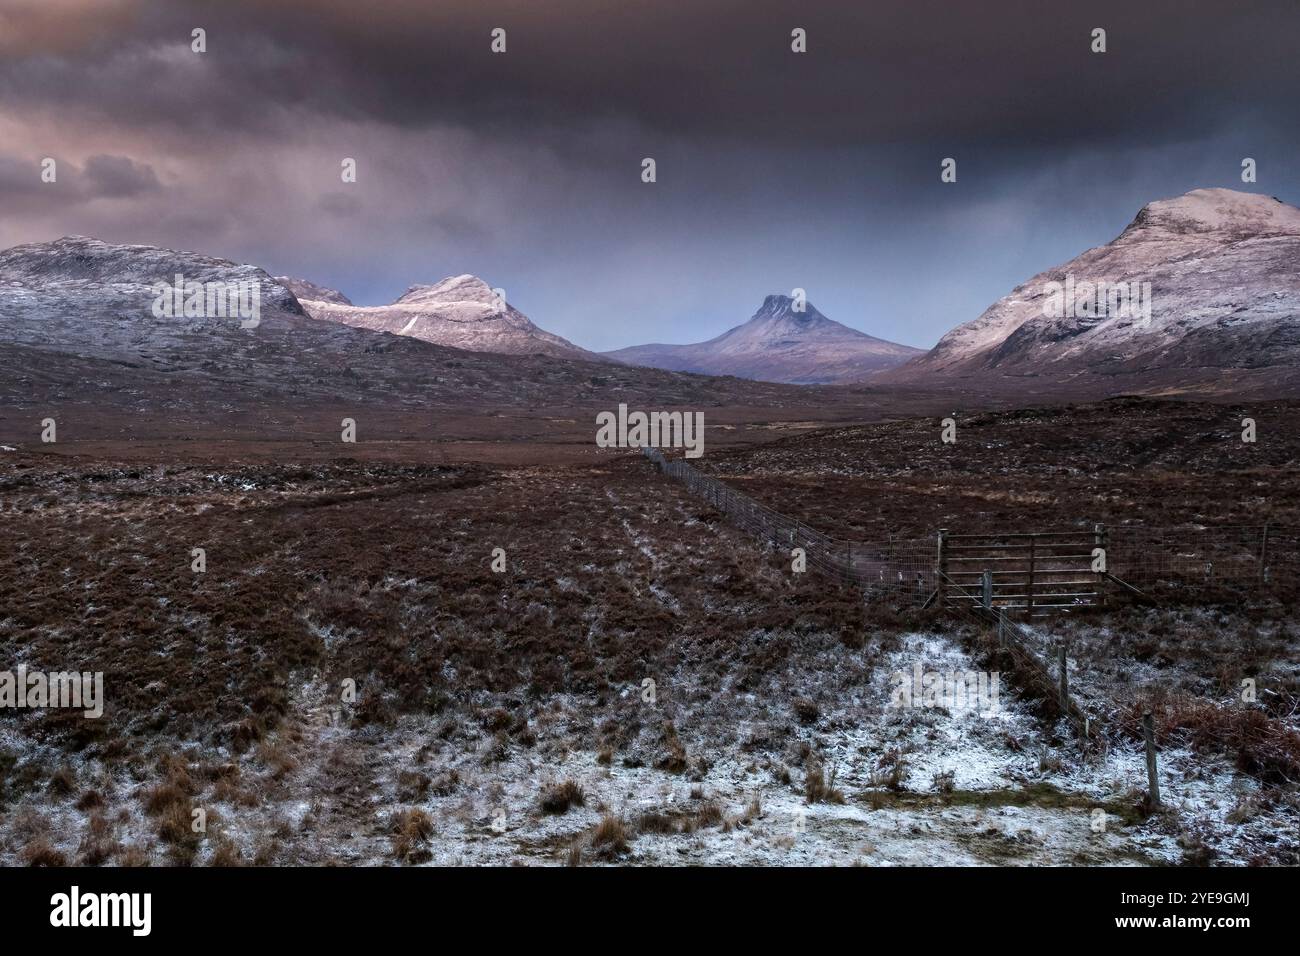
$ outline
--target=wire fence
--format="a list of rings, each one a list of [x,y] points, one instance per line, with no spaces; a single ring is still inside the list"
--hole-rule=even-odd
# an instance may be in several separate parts
[[[1154,780],[1156,741],[1212,747],[1250,765],[1250,772],[1266,783],[1294,785],[1300,770],[1300,735],[1287,719],[1272,718],[1257,706],[1229,707],[1213,701],[1200,701],[1178,709],[1137,695],[1123,708],[1095,696],[1082,696],[1068,683],[1068,648],[1040,631],[1010,619],[1007,607],[998,607],[998,591],[982,582],[978,587],[967,572],[955,577],[940,568],[942,550],[935,539],[895,539],[875,544],[838,540],[769,508],[679,460],[668,460],[658,449],[646,448],[643,453],[663,472],[728,516],[739,528],[779,546],[804,549],[808,566],[860,586],[868,593],[889,593],[921,604],[937,593],[959,598],[943,603],[996,635],[996,647],[1014,662],[1019,683],[1050,704],[1049,710],[1067,721],[1082,740],[1104,742],[1107,732],[1142,740],[1141,711],[1156,709],[1155,734],[1147,738],[1148,756]],[[1106,550],[1106,579],[1133,589],[1203,589],[1231,587],[1263,591],[1293,587],[1300,564],[1300,532],[1295,528],[1267,524],[1256,526],[1156,528],[1141,525],[1091,526]]]
[[[691,493],[698,496],[729,517],[733,524],[750,534],[784,548],[802,549],[808,567],[861,587],[864,591],[900,594],[906,599],[922,603],[935,588],[935,545],[931,539],[891,539],[885,542],[872,543],[837,540],[794,519],[773,510],[716,479],[701,473],[682,459],[668,460],[658,449],[646,447],[644,453],[662,472],[682,482]]]
[[[1165,588],[1191,590],[1227,587],[1276,592],[1293,588],[1300,571],[1300,529],[1277,525],[1156,528],[1143,525],[1089,526],[1086,534],[1100,534],[1104,538],[1106,567],[1111,582],[1142,590]],[[808,567],[862,587],[867,593],[890,593],[902,600],[925,601],[940,584],[938,538],[889,538],[881,543],[840,540],[770,508],[717,479],[699,472],[683,459],[667,459],[658,448],[644,448],[643,453],[663,473],[681,481],[687,489],[727,515],[735,525],[750,534],[784,548],[803,550]]]
[[[1182,588],[1232,587],[1276,591],[1290,587],[1295,581],[1300,570],[1300,529],[1271,524],[1253,526],[1229,526],[1158,528],[1140,525],[1121,525],[1108,528],[1109,544],[1107,558],[1110,573],[1139,588],[1169,587]]]
[[[1094,714],[1069,690],[1068,679],[1062,679],[1062,671],[1069,666],[1064,655],[1059,656],[1054,673],[1051,658],[1052,652],[1062,645],[1053,645],[1031,629],[1011,619],[1006,608],[994,606],[990,595],[953,580],[941,571],[938,576],[943,587],[963,599],[948,604],[976,624],[987,627],[995,633],[997,648],[1013,661],[1019,684],[1041,699],[1048,711],[1067,720],[1076,734],[1082,738],[1091,738],[1100,730]]]

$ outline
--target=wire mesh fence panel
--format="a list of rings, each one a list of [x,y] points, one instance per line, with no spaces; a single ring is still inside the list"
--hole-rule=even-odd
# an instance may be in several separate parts
[[[1227,526],[1160,529],[1141,526],[1124,526],[1110,530],[1110,546],[1107,557],[1111,573],[1138,587],[1192,589],[1211,587],[1229,587],[1269,592],[1294,585],[1300,559],[1300,536],[1296,529],[1273,525]]]
[[[724,514],[739,528],[784,550],[803,549],[807,565],[871,591],[889,592],[923,601],[947,582],[961,586],[956,600],[974,600],[986,571],[991,575],[994,604],[1027,613],[1070,610],[1101,603],[1108,582],[1094,564],[1099,547],[1104,553],[1106,573],[1138,589],[1224,586],[1268,590],[1293,586],[1300,568],[1300,529],[1272,525],[1174,528],[1153,528],[1139,525],[1091,526],[1054,532],[940,533],[934,538],[865,542],[839,539],[774,510],[679,459],[669,461],[658,449],[646,448],[643,453],[661,470]]]
[[[952,534],[942,531],[933,538],[871,542],[839,540],[769,508],[679,460],[668,462],[657,449],[644,452],[662,471],[727,515],[737,527],[782,549],[803,548],[808,567],[860,586],[867,595],[887,595],[898,602],[920,604],[942,595],[944,606],[990,630],[1002,652],[1009,654],[1021,683],[1053,705],[1083,739],[1096,738],[1104,722],[1112,732],[1141,735],[1134,718],[1101,701],[1078,698],[1060,679],[1060,662],[1052,659],[1065,650],[1042,633],[1010,619],[1026,593],[1057,611],[1097,595],[1105,581],[1144,589],[1204,589],[1214,586],[1249,588],[1263,593],[1293,587],[1300,567],[1300,530],[1275,525],[1163,528],[1132,525],[1105,528],[1098,526],[1055,532]],[[1267,737],[1279,733],[1269,722],[1257,722],[1230,727],[1221,744],[1239,748],[1245,739],[1258,749],[1278,745]],[[1105,573],[1098,572],[1093,562],[1098,547],[1105,553]]]
[[[664,473],[682,482],[687,489],[726,515],[741,530],[789,551],[802,550],[806,566],[871,591],[886,591],[923,601],[934,583],[933,546],[929,541],[892,540],[876,544],[838,539],[768,507],[718,480],[703,474],[681,460],[668,461],[657,449],[646,449],[644,453]]]

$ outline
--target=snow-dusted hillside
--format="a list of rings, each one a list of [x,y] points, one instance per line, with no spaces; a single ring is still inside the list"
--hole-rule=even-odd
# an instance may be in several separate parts
[[[1104,385],[1106,379],[1127,390],[1158,390],[1202,383],[1212,389],[1219,370],[1236,370],[1233,380],[1248,377],[1277,384],[1300,380],[1300,210],[1271,197],[1223,189],[1203,189],[1147,205],[1116,239],[1029,279],[978,317],[946,334],[932,351],[883,378],[894,381],[976,381],[993,384],[1033,378]],[[1123,315],[1115,307],[1121,300],[1088,302],[1088,287],[1100,283],[1149,284],[1149,311],[1131,307]],[[1076,308],[1061,308],[1067,281],[1075,291]]]
[[[804,312],[795,311],[793,298],[783,295],[769,295],[752,319],[706,342],[687,345],[648,344],[605,353],[610,357],[626,363],[675,370],[797,384],[817,384],[858,381],[880,371],[896,366],[921,353],[918,349],[882,340],[835,322],[807,302]]]
[[[466,302],[477,290],[453,290],[437,304],[451,323],[479,324],[475,346],[462,336],[457,349],[405,335],[312,318],[302,307],[294,291],[328,297],[311,303],[349,310],[341,293],[273,277],[259,268],[201,254],[74,237],[0,250],[0,443],[21,442],[46,415],[58,417],[63,436],[74,419],[80,434],[119,435],[132,428],[141,434],[191,437],[206,429],[234,429],[237,434],[301,434],[304,416],[324,416],[335,430],[341,417],[381,408],[391,413],[367,418],[367,435],[384,426],[409,437],[398,412],[433,408],[474,413],[505,408],[534,411],[583,405],[609,409],[619,402],[700,407],[704,401],[789,407],[799,391],[775,384],[716,380],[620,365],[580,351],[547,353],[548,337],[516,313],[493,317],[485,307]],[[258,283],[260,315],[255,325],[235,315],[155,314],[156,283],[173,284],[178,273],[186,283]],[[480,333],[492,329],[515,329],[520,355],[463,350],[490,346]],[[450,291],[439,287],[417,288],[402,298],[413,310],[403,321],[430,324],[421,305]],[[550,427],[576,428],[577,417],[570,413],[539,417]],[[468,433],[482,435],[482,425],[474,424]]]
[[[116,245],[85,237],[65,237],[54,241],[16,246],[0,252],[0,334],[8,345],[77,353],[88,357],[138,361],[143,355],[182,351],[229,352],[230,347],[217,344],[220,340],[247,341],[235,298],[225,302],[226,316],[185,315],[183,311],[161,317],[154,312],[157,283],[175,284],[179,275],[185,283],[218,283],[235,289],[243,282],[257,292],[257,322],[263,333],[284,334],[298,325],[311,322],[290,290],[259,268],[205,255],[141,245]]]
[[[301,301],[309,300],[349,306],[353,305],[350,299],[337,290],[321,286],[306,280],[285,276],[277,276],[275,280],[290,290]]]
[[[283,281],[297,292],[304,307],[312,317],[375,331],[385,331],[464,350],[510,354],[537,354],[600,361],[600,357],[536,326],[523,314],[499,298],[484,280],[466,274],[447,278],[433,285],[415,285],[389,306],[356,307],[339,293],[302,280],[288,279]]]
[[[187,282],[258,283],[261,293],[260,308],[300,316],[304,314],[292,292],[262,269],[206,255],[142,245],[117,245],[86,237],[70,236],[50,242],[21,245],[0,251],[0,296],[11,302],[25,297],[76,298],[89,305],[92,301],[112,303],[129,310],[138,307],[149,315],[156,297],[152,287],[159,282],[174,283],[178,274]]]

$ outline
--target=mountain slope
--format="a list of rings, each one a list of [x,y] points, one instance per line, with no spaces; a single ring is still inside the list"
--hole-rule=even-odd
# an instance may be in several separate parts
[[[1203,189],[1148,204],[1116,239],[1029,279],[974,320],[952,330],[927,354],[881,377],[884,382],[963,384],[994,389],[1064,384],[1090,392],[1183,390],[1230,391],[1248,382],[1266,390],[1284,390],[1300,383],[1300,210],[1271,197],[1223,189]],[[1087,291],[1101,282],[1120,283],[1141,302],[1143,284],[1149,284],[1149,310],[1130,307],[1124,315],[1122,298],[1098,297],[1094,306]],[[1073,309],[1062,289],[1073,288]]]
[[[808,302],[802,312],[794,311],[794,300],[785,295],[769,295],[754,316],[747,322],[705,342],[687,345],[646,344],[603,353],[621,362],[660,368],[797,384],[822,384],[858,381],[881,371],[901,364],[922,351],[882,340],[830,320]]]
[[[624,403],[645,408],[777,408],[798,421],[827,406],[829,397],[789,386],[719,379],[577,359],[473,352],[309,317],[287,285],[258,268],[200,254],[72,237],[0,250],[0,445],[38,441],[38,425],[46,416],[57,419],[59,443],[97,438],[191,441],[208,434],[243,440],[338,440],[341,418],[354,417],[364,438],[481,440],[485,434],[510,436],[556,434],[594,449],[594,415]],[[154,283],[173,282],[178,273],[193,282],[259,282],[261,322],[248,328],[238,319],[154,315]]]
[[[516,308],[499,300],[487,283],[473,275],[459,275],[432,285],[415,285],[389,306],[356,307],[340,294],[302,280],[287,279],[310,316],[374,331],[383,331],[465,350],[519,355],[538,354],[603,362],[602,358],[536,326]]]
[[[139,303],[149,312],[156,297],[151,288],[158,282],[172,283],[179,274],[188,282],[257,282],[261,287],[261,308],[301,316],[305,315],[291,291],[260,268],[193,252],[182,252],[144,245],[117,245],[82,236],[69,236],[50,242],[21,245],[0,251],[0,290],[10,299],[22,294],[79,295]]]
[[[272,329],[294,328],[311,322],[292,293],[260,268],[200,254],[140,245],[116,245],[85,237],[65,237],[52,242],[21,245],[0,252],[0,332],[8,345],[37,347],[103,357],[126,358],[183,348],[218,337],[244,343],[251,340],[236,313],[228,317],[176,314],[168,316],[155,315],[157,283],[174,284],[178,275],[187,283],[255,284],[258,294],[258,322]],[[233,300],[226,303],[228,314],[237,311]]]
[[[276,276],[275,280],[287,288],[298,298],[300,302],[309,300],[347,306],[353,306],[352,301],[340,292],[336,290],[318,285],[309,281],[287,276]]]

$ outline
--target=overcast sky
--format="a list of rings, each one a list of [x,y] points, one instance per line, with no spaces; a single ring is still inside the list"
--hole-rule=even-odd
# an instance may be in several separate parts
[[[888,339],[925,347],[1036,272],[1116,236],[1146,202],[1208,185],[1248,189],[1300,204],[1299,5],[1295,0],[1132,0],[1067,4],[1034,0],[852,2],[497,0],[0,0],[0,247],[72,234],[203,251],[339,288],[361,305],[390,301],[411,285],[469,271],[485,278],[541,326],[592,349],[707,339],[749,318],[767,294],[801,287],[828,317]],[[1258,184],[1241,184],[1241,158],[1258,160]],[[40,182],[40,161],[58,160],[58,183]],[[957,158],[957,183],[940,182],[942,158]],[[1090,52],[1092,28],[1107,30],[1107,53]],[[807,54],[791,52],[791,29],[807,30]],[[358,182],[341,182],[342,158],[357,159]],[[658,182],[641,182],[642,158],[656,159]],[[207,53],[191,51],[193,28],[207,30]],[[493,54],[490,32],[505,28],[507,53]]]

